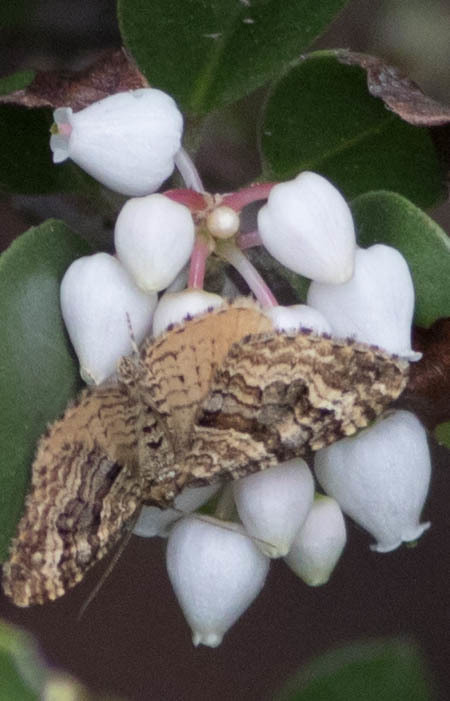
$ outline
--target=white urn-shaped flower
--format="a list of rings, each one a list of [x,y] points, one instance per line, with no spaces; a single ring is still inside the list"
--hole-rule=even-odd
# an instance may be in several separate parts
[[[187,289],[180,292],[166,293],[162,296],[156,308],[153,320],[153,335],[157,336],[169,327],[170,325],[183,322],[187,318],[206,312],[224,304],[224,299],[219,295],[202,290],[192,289]]]
[[[145,291],[158,291],[167,287],[176,277],[189,260],[194,245],[195,229],[191,214],[188,208],[160,194],[153,194],[148,196],[128,200],[120,212],[116,221],[114,239],[117,256],[139,287]]]
[[[191,628],[194,645],[203,644],[212,647],[219,645],[225,633],[249,606],[259,593],[266,579],[270,562],[236,524],[224,522],[220,525],[191,516],[178,521],[169,536],[167,551],[167,567],[170,580],[185,617]]]
[[[346,529],[344,517],[337,501],[329,496],[318,495],[315,500],[303,524],[297,534],[285,561],[294,572],[310,586],[320,586],[327,582],[339,559],[346,543]]]
[[[302,328],[311,330],[318,334],[331,334],[331,326],[323,315],[315,309],[307,305],[301,304],[296,305],[286,306],[277,305],[272,307],[268,307],[264,310],[266,315],[271,319],[275,329],[279,331],[288,332],[295,332]]]
[[[315,173],[304,171],[293,180],[275,185],[272,189],[267,202],[258,212],[258,229],[264,245],[272,256],[288,268],[309,278],[324,283],[343,283],[352,276],[355,246],[355,232],[351,212],[345,200],[337,189],[325,178]]]
[[[407,263],[399,251],[386,245],[376,244],[367,249],[358,248],[356,252],[354,275],[348,282],[340,285],[333,285],[311,282],[307,297],[308,304],[322,313],[332,326],[334,335],[344,338],[351,337],[366,343],[376,345],[392,353],[397,354],[410,360],[417,360],[422,356],[411,349],[411,329],[414,307],[414,287]]]
[[[174,159],[181,146],[183,119],[173,99],[162,91],[150,87],[137,90],[117,93],[93,103],[84,109],[74,113],[71,108],[61,107],[53,112],[57,132],[52,134],[50,142],[54,163],[59,163],[69,158],[108,188],[129,196],[141,196],[156,191],[174,170]]]
[[[141,342],[151,330],[153,312],[157,303],[157,294],[146,294],[136,286],[133,280],[117,259],[107,253],[99,253],[83,257],[71,263],[63,278],[60,290],[60,299],[62,315],[72,343],[80,363],[80,372],[85,382],[99,384],[115,372],[118,360],[123,356],[132,353],[131,332],[137,343]]]
[[[409,411],[397,410],[388,413],[374,424],[354,437],[343,439],[317,452],[315,458],[315,473],[323,489],[338,502],[344,512],[373,536],[378,542],[371,548],[380,552],[388,552],[395,549],[403,542],[416,541],[431,524],[420,522],[420,517],[428,492],[431,470],[430,456],[425,431],[418,419]]]
[[[254,537],[259,548],[269,557],[281,557],[288,553],[296,534],[304,521],[312,505],[314,497],[314,479],[305,461],[301,459],[293,459],[268,469],[240,479],[233,483],[233,493],[239,516],[248,534]]]

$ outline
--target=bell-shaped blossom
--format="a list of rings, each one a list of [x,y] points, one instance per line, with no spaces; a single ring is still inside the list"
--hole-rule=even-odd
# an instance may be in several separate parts
[[[319,495],[315,500],[302,526],[296,536],[285,561],[294,572],[310,586],[317,586],[325,584],[329,579],[332,572],[340,557],[346,543],[346,529],[344,517],[337,501],[330,497]]]
[[[414,307],[414,289],[408,266],[403,256],[394,248],[379,243],[367,249],[358,248],[356,252],[354,275],[349,281],[341,285],[332,285],[313,282],[310,286],[307,298],[308,304],[321,312],[328,319],[335,335],[343,338],[351,337],[363,342],[379,346],[391,353],[400,355],[410,360],[417,360],[422,356],[411,350],[411,329]]]
[[[168,538],[167,557],[167,566],[169,577],[183,612],[192,630],[194,645],[203,644],[214,648],[219,645],[225,633],[249,606],[259,593],[266,579],[270,562],[236,524],[225,522],[219,525],[211,520],[201,519],[189,515],[176,523]]]
[[[404,541],[415,541],[429,527],[430,523],[420,523],[420,515],[428,492],[431,469],[429,450],[425,431],[417,418],[410,412],[399,410],[390,412],[355,437],[346,438],[316,452],[315,463],[316,475],[323,489],[337,500],[343,511],[369,532],[378,541],[372,548],[380,552],[388,552],[395,549]]]
[[[300,304],[287,306],[279,305],[265,308],[265,314],[271,319],[276,330],[286,332],[295,332],[302,328],[311,330],[318,334],[331,334],[331,326],[322,314],[308,305]]]
[[[248,476],[233,483],[233,492],[239,516],[248,534],[254,537],[259,548],[269,557],[281,557],[288,553],[296,534],[307,516],[314,500],[314,479],[305,461],[301,459],[294,459],[263,471]]]
[[[188,261],[193,249],[195,234],[194,222],[188,208],[160,194],[154,194],[145,197],[129,199],[120,212],[116,221],[114,237],[116,251],[118,258],[134,279],[137,285],[145,291],[159,291],[167,287],[176,277]]]
[[[137,343],[141,342],[151,329],[153,312],[157,303],[157,293],[146,294],[140,290],[117,259],[107,253],[98,253],[91,256],[82,257],[71,264],[65,274],[61,283],[60,298],[62,314],[71,340],[80,363],[80,372],[85,382],[99,384],[115,372],[118,360],[125,355],[129,355],[132,351],[131,331]]]
[[[272,256],[288,268],[309,278],[324,283],[343,283],[351,277],[353,270],[355,243],[355,234],[352,216],[348,205],[338,190],[327,180],[318,174],[305,171],[293,180],[275,185],[270,192],[268,200],[258,213],[258,229],[263,243]]]
[[[187,318],[197,315],[220,306],[224,304],[224,299],[216,294],[197,289],[187,289],[183,291],[172,293],[167,293],[162,296],[157,306],[153,319],[153,335],[157,336],[169,327],[170,325],[183,322]]]
[[[57,131],[51,137],[50,144],[54,163],[59,163],[69,158],[101,183],[112,190],[131,196],[142,196],[156,191],[173,172],[175,156],[180,149],[183,126],[182,116],[172,98],[160,90],[149,88],[114,94],[92,104],[80,111],[73,113],[71,108],[62,107],[55,110],[54,115]]]
[[[152,537],[156,536],[167,537],[169,533],[170,526],[186,514],[191,513],[207,502],[219,489],[221,485],[209,485],[202,487],[186,487],[175,499],[174,504],[174,508],[161,509],[154,506],[143,506],[136,524],[132,533],[141,537]]]

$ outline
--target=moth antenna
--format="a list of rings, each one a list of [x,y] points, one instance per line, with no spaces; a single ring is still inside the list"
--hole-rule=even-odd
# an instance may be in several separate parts
[[[130,316],[128,312],[126,312],[126,317],[129,334],[131,344],[132,348],[133,354],[138,355],[139,355],[139,350],[133,330]]]
[[[188,515],[193,516],[199,520],[208,523],[210,523],[224,529],[235,533],[239,533],[244,537],[248,538],[255,543],[258,544],[264,545],[266,550],[271,550],[275,551],[276,547],[271,543],[255,536],[253,536],[246,532],[242,524],[238,523],[224,521],[220,518],[196,512],[189,514],[175,508],[174,509],[185,516]]]
[[[140,508],[137,508],[135,513],[126,525],[123,537],[117,549],[104,572],[80,608],[77,618],[77,622],[80,622],[87,609],[96,597],[103,585],[114,569],[128,544],[140,514]]]

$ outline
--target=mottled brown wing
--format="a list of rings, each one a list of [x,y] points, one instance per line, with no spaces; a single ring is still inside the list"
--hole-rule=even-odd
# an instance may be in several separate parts
[[[183,463],[187,484],[205,484],[224,477],[238,478],[291,458],[304,455],[307,450],[317,450],[365,426],[385,409],[405,388],[408,372],[408,363],[373,347],[329,338],[302,331],[296,334],[274,333],[258,335],[234,344],[212,381],[210,392],[202,404],[194,426],[192,446]]]
[[[256,304],[247,298],[242,298],[187,321],[154,339],[150,339],[142,348],[137,369],[139,376],[138,384],[141,404],[155,411],[164,424],[166,435],[173,445],[174,457],[181,458],[190,442],[192,429],[198,406],[208,394],[212,379],[217,369],[221,366],[233,343],[250,334],[255,334],[271,330],[272,324]],[[119,368],[119,373],[130,376],[129,361]]]
[[[116,385],[82,392],[76,403],[67,409],[62,419],[53,424],[40,441],[33,466],[31,491],[26,500],[25,511],[12,544],[8,561],[3,565],[3,589],[17,606],[27,606],[55,599],[82,579],[87,570],[108,551],[120,536],[124,526],[141,503],[142,484],[137,464],[137,441],[135,429],[138,407],[125,388]]]

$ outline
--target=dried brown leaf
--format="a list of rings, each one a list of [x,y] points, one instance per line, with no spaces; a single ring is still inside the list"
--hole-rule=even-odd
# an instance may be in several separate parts
[[[343,50],[338,50],[336,54],[338,60],[348,65],[358,65],[367,72],[367,82],[369,91],[373,96],[383,100],[387,108],[394,112],[405,121],[416,126],[425,126],[429,127],[443,125],[450,122],[450,107],[441,104],[423,93],[419,86],[411,80],[399,69],[386,63],[382,59],[370,55]]]
[[[0,104],[13,104],[31,108],[70,106],[76,111],[82,109],[94,102],[118,92],[148,87],[148,83],[124,49],[107,51],[93,64],[83,71],[68,73],[64,73],[56,71],[38,72],[32,83],[25,88],[6,95],[0,96]]]

